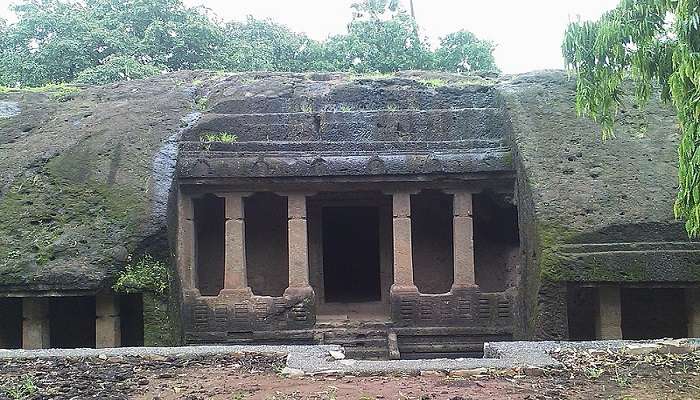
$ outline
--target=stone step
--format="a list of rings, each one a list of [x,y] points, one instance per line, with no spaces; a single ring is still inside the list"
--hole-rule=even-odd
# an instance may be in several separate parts
[[[388,346],[388,342],[386,338],[349,338],[345,340],[343,339],[331,339],[327,338],[324,340],[324,344],[335,345],[340,345],[344,347],[365,347],[363,348],[379,347],[384,348]]]
[[[418,80],[396,78],[390,79],[332,79],[321,81],[314,81],[297,77],[283,77],[275,79],[237,81],[235,85],[223,83],[212,90],[208,97],[208,107],[212,112],[235,114],[259,112],[273,113],[308,111],[314,112],[352,109],[357,110],[434,109],[456,107],[498,107],[502,105],[503,100],[492,86],[475,84],[444,85],[440,86]]]
[[[345,347],[345,355],[347,359],[388,359],[388,348],[382,348],[376,347],[372,348],[352,347]]]
[[[479,352],[483,353],[484,342],[473,342],[471,343],[453,343],[431,344],[416,344],[406,345],[399,344],[399,350],[401,354],[408,353],[479,353]]]
[[[430,353],[411,353],[407,352],[405,353],[401,352],[401,359],[406,360],[431,359],[437,359],[444,358],[448,359],[463,358],[483,358],[483,352],[467,352],[463,353],[457,352],[450,352],[444,353],[440,352]]]
[[[432,335],[410,336],[398,335],[398,340],[399,346],[419,345],[428,344],[442,344],[465,343],[482,343],[489,341],[499,341],[510,340],[513,338],[508,335],[467,335],[463,336],[459,335]]]
[[[480,139],[485,140],[496,140],[505,137],[509,131],[509,120],[504,110],[493,108],[466,108],[462,109],[444,109],[413,111],[368,111],[270,114],[242,114],[238,115],[218,114],[206,114],[190,129],[183,136],[184,141],[199,141],[207,136],[223,132],[236,136],[236,142],[260,141],[328,141],[332,142],[405,141],[447,141]]]

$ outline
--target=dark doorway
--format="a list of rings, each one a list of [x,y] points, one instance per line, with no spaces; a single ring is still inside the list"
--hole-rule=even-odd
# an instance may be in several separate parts
[[[22,347],[22,298],[0,298],[0,349],[17,349]]]
[[[119,296],[120,314],[121,345],[124,347],[136,347],[144,345],[144,332],[143,309],[143,299],[142,294],[129,294]]]
[[[569,340],[579,341],[592,340],[596,339],[595,321],[597,310],[598,290],[594,287],[582,287],[571,285],[567,291],[567,313],[569,336]]]
[[[95,334],[96,330],[95,297],[57,297],[50,300],[50,342],[52,348],[95,348]]]
[[[322,212],[323,252],[323,265],[325,298],[325,302],[368,302],[381,300],[379,241],[379,213],[377,207],[325,207]]]

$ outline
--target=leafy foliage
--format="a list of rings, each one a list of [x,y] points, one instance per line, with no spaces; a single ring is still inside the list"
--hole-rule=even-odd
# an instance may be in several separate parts
[[[81,84],[105,84],[124,80],[141,79],[156,75],[160,73],[160,69],[154,66],[142,64],[132,57],[126,56],[116,55],[106,60],[104,64],[93,67],[86,68],[78,74],[74,82]]]
[[[217,133],[208,133],[201,137],[201,142],[211,142],[230,143],[235,143],[238,139],[237,135],[226,132],[219,132]]]
[[[569,25],[564,39],[563,52],[569,68],[577,74],[576,108],[579,114],[588,116],[601,124],[604,138],[612,138],[616,114],[621,105],[624,80],[629,77],[635,82],[635,96],[642,105],[647,101],[657,85],[664,101],[672,102],[676,109],[682,135],[679,149],[678,194],[674,208],[675,216],[686,220],[686,229],[690,237],[700,237],[700,0],[622,0],[616,8],[605,14],[597,22],[577,22]]]
[[[417,24],[403,9],[399,8],[396,1],[382,0],[369,0],[362,3],[353,4],[353,20],[348,26],[347,34],[331,37],[325,45],[325,54],[332,70],[354,71],[359,73],[378,72],[383,73],[411,69],[425,69],[431,65],[431,53],[425,41],[419,37]]]
[[[266,71],[299,72],[322,68],[321,64],[321,44],[316,42],[304,35],[292,32],[287,28],[270,20],[259,20],[249,16],[245,22],[231,22],[224,26],[226,41],[217,57],[216,64],[219,68],[228,71],[248,71],[255,70]]]
[[[473,33],[464,30],[452,33],[441,39],[440,46],[435,53],[435,69],[446,71],[455,71],[459,72],[476,71],[498,71],[495,61],[492,54],[495,47],[491,42],[480,40]]]
[[[245,21],[224,23],[203,8],[188,8],[179,0],[22,0],[13,7],[18,22],[10,24],[0,18],[0,85],[15,87],[34,87],[52,83],[71,82],[97,84],[148,77],[157,73],[185,69],[212,69],[228,71],[250,71],[257,70],[295,72],[316,71],[352,71],[360,73],[386,73],[409,69],[434,69],[448,71],[494,70],[493,45],[465,31],[448,35],[436,51],[431,50],[426,39],[420,36],[418,27],[412,17],[400,8],[396,0],[363,0],[353,5],[353,18],[346,33],[318,42],[272,21],[248,17]]]
[[[117,292],[131,293],[134,292],[150,292],[159,295],[166,295],[169,290],[169,270],[167,264],[161,261],[155,259],[148,254],[135,261],[132,260],[118,276],[113,288]]]

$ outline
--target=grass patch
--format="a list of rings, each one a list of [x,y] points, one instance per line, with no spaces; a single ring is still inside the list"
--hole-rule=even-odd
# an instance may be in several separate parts
[[[204,111],[208,110],[209,106],[207,97],[202,96],[196,99],[195,102],[196,109],[199,111]]]
[[[443,79],[438,78],[435,78],[431,79],[420,79],[416,81],[429,87],[436,88],[445,86],[449,83]]]
[[[36,87],[16,88],[4,86],[0,86],[0,94],[17,93],[43,93],[48,95],[53,100],[61,102],[71,100],[76,94],[80,92],[80,88],[66,84],[47,84],[47,85]]]
[[[23,400],[32,398],[35,393],[37,392],[37,388],[32,377],[25,375],[20,381],[12,383],[4,384],[0,389],[0,393],[5,393],[3,394],[12,400]]]
[[[200,138],[201,142],[208,143],[232,143],[237,142],[238,138],[237,135],[226,132],[218,132],[216,133],[208,133],[204,135]]]

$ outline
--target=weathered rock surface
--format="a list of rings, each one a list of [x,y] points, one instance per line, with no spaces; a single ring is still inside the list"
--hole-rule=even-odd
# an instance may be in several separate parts
[[[687,239],[681,223],[673,219],[672,206],[676,189],[676,152],[679,134],[673,110],[653,100],[644,110],[630,105],[619,115],[615,140],[602,142],[597,124],[577,117],[574,108],[575,83],[559,70],[475,81],[460,75],[408,72],[392,78],[365,78],[340,74],[279,74],[259,73],[224,75],[202,72],[184,72],[100,87],[87,87],[61,100],[43,93],[23,92],[0,94],[0,287],[1,291],[94,290],[110,285],[115,272],[124,266],[130,255],[148,253],[166,260],[171,252],[167,242],[167,214],[171,180],[176,172],[182,179],[241,176],[267,179],[292,176],[319,177],[437,175],[448,177],[483,172],[517,178],[517,196],[523,252],[518,319],[523,336],[561,337],[566,327],[565,282],[696,282],[700,276],[700,245]],[[225,132],[238,136],[233,143],[201,142],[203,136]]]
[[[616,139],[602,141],[600,127],[589,119],[577,117],[574,107],[575,81],[559,70],[515,76],[497,87],[505,99],[513,130],[514,165],[518,172],[518,196],[524,270],[521,283],[521,310],[528,310],[518,317],[526,336],[561,338],[566,336],[566,288],[563,282],[673,282],[696,281],[700,275],[700,243],[688,240],[681,221],[674,220],[673,207],[677,184],[677,147],[680,135],[672,107],[653,98],[645,108],[638,108],[629,97],[627,105],[619,114],[615,128]]]
[[[59,99],[49,93],[15,92],[0,95],[4,118],[0,118],[0,258],[0,290],[91,290],[110,285],[113,273],[124,265],[130,253],[146,251],[167,257],[164,208],[156,205],[167,201],[168,193],[158,189],[164,179],[169,189],[172,173],[163,175],[163,165],[158,165],[158,154],[179,131],[181,118],[193,109],[196,73],[177,73],[142,81],[126,82],[99,87],[82,88],[78,93]]]

